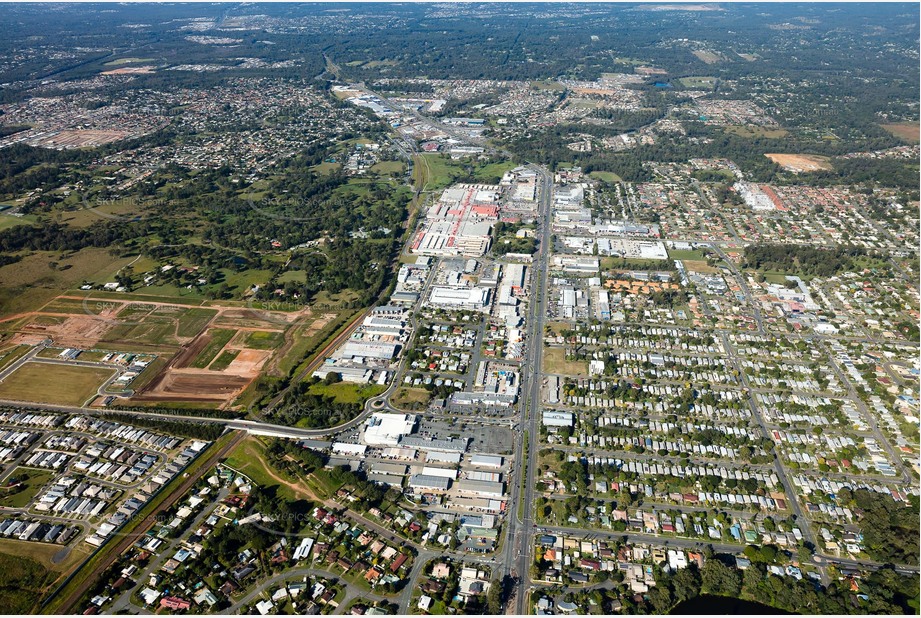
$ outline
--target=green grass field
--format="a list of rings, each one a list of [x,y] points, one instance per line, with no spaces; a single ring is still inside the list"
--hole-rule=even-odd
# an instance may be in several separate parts
[[[432,395],[426,389],[420,388],[401,387],[397,389],[390,398],[392,405],[398,408],[404,408],[411,404],[427,404]]]
[[[224,463],[231,468],[245,475],[262,488],[277,487],[277,496],[290,500],[296,500],[305,496],[306,492],[301,483],[287,481],[279,482],[278,478],[283,478],[281,474],[273,469],[265,460],[265,448],[263,443],[258,437],[250,436],[245,439],[232,450]]]
[[[26,354],[33,347],[28,345],[18,345],[0,352],[0,370],[8,366]]]
[[[621,182],[622,179],[614,172],[602,171],[593,171],[589,173],[590,177],[598,179],[602,181],[610,183],[614,183]]]
[[[223,348],[231,339],[235,335],[236,331],[229,329],[210,329],[211,340],[208,344],[199,354],[191,364],[192,367],[201,369],[207,367]]]
[[[886,131],[910,143],[918,143],[921,138],[921,132],[919,132],[919,123],[915,122],[903,122],[901,123],[892,123],[879,125]]]
[[[185,337],[192,338],[199,334],[217,313],[217,311],[212,309],[198,308],[193,308],[189,309],[184,309],[180,315],[177,333],[179,337]]]
[[[38,612],[38,605],[46,587],[56,579],[57,573],[50,571],[27,555],[20,553],[14,555],[0,552],[0,606],[5,614],[33,614]]]
[[[342,166],[339,163],[323,162],[311,168],[312,170],[321,175],[328,175]]]
[[[420,189],[436,191],[445,188],[461,175],[462,169],[461,165],[439,154],[423,154],[415,155],[414,176],[415,186]]]
[[[402,173],[404,169],[404,164],[399,161],[382,161],[370,167],[370,171],[385,175]]]
[[[163,317],[146,317],[140,323],[130,322],[117,324],[104,335],[103,342],[119,344],[177,345],[174,335],[176,328],[175,322],[171,319]]]
[[[344,382],[339,382],[334,384],[328,385],[323,382],[319,382],[311,387],[309,393],[331,397],[338,403],[362,403],[386,390],[385,386],[377,385],[362,385]]]
[[[542,367],[543,371],[550,374],[571,375],[588,375],[588,361],[567,360],[565,357],[565,351],[561,348],[544,348],[542,363]]]
[[[306,283],[306,276],[307,274],[305,270],[291,270],[285,272],[278,277],[278,284],[284,284],[290,281],[298,283]]]
[[[106,249],[88,248],[64,255],[60,252],[37,251],[28,253],[18,262],[0,267],[0,315],[7,315],[20,312],[36,310],[61,294],[76,287],[84,280],[95,281],[98,274],[127,264],[132,258],[114,258]]]
[[[0,231],[22,225],[30,225],[38,222],[38,218],[33,215],[14,216],[6,215],[0,215]]]
[[[699,250],[684,250],[668,249],[667,252],[670,259],[675,260],[684,260],[707,261],[703,251]]]
[[[687,77],[679,79],[680,83],[687,88],[712,88],[715,84],[718,78],[707,76],[694,76],[692,77]]]
[[[493,182],[496,178],[500,178],[507,172],[516,167],[516,163],[509,161],[490,163],[477,168],[473,174],[476,179],[482,182]]]
[[[239,350],[225,350],[220,355],[208,368],[214,371],[222,371],[228,367],[239,354]]]
[[[530,81],[530,87],[540,90],[545,90],[557,92],[564,90],[565,86],[557,82],[553,81]]]
[[[284,333],[276,331],[256,331],[247,333],[244,342],[244,347],[255,349],[266,350],[275,349],[282,345],[284,338]]]
[[[77,406],[82,405],[95,394],[98,387],[114,373],[111,369],[61,365],[52,365],[34,362],[27,362],[0,383],[0,399],[5,399]]]
[[[12,472],[5,484],[9,483],[11,479],[17,479],[19,486],[8,489],[0,489],[0,506],[14,508],[22,508],[28,505],[41,488],[56,474],[46,470],[37,470],[18,468]]]

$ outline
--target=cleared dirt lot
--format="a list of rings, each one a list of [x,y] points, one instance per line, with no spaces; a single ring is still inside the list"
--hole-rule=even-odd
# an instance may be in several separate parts
[[[209,372],[205,370],[184,370],[168,369],[152,381],[144,391],[132,398],[132,401],[155,401],[170,402],[194,400],[221,403],[232,398],[248,385],[252,378],[222,373]]]
[[[59,323],[38,319],[42,316],[33,316],[33,318],[21,328],[21,333],[40,335],[54,339],[57,344],[67,347],[90,348],[95,346],[113,326],[113,322],[104,318],[88,316],[72,316],[65,318]]]
[[[912,143],[918,143],[921,138],[921,128],[918,123],[907,122],[905,123],[893,123],[881,125],[883,129],[900,138]]]
[[[769,153],[764,155],[788,171],[799,172],[808,172],[822,170],[831,170],[832,166],[829,162],[827,158],[816,155],[792,154]]]
[[[238,375],[242,377],[248,377],[252,378],[258,375],[259,371],[271,355],[271,351],[247,349],[242,349],[234,360],[230,364],[223,373]]]

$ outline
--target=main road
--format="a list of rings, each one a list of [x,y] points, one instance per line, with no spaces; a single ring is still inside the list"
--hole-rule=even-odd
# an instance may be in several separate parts
[[[515,473],[509,483],[510,497],[507,512],[508,527],[502,552],[503,575],[517,577],[519,583],[516,590],[514,614],[528,614],[528,593],[531,585],[529,575],[531,559],[530,551],[534,525],[532,510],[534,495],[533,480],[539,446],[541,371],[540,367],[547,299],[546,281],[551,245],[551,231],[552,177],[546,169],[532,165],[540,177],[540,200],[539,204],[540,240],[538,255],[531,268],[531,286],[527,327],[528,336],[525,360],[522,364],[520,377],[523,387],[520,402],[521,428],[515,450],[517,464]]]

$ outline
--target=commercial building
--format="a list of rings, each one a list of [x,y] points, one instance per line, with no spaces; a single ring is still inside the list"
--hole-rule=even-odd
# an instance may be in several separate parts
[[[424,466],[421,473],[424,476],[437,476],[451,479],[456,481],[458,473],[457,469],[435,467],[433,466]]]
[[[500,482],[469,480],[463,480],[457,482],[455,486],[456,493],[472,495],[484,498],[501,498],[504,494],[504,484]]]
[[[490,297],[490,289],[484,287],[462,288],[439,286],[433,286],[428,302],[432,305],[454,309],[479,310],[484,310],[488,305]]]
[[[416,474],[411,476],[408,483],[408,487],[412,489],[445,492],[449,488],[451,481],[449,478],[440,476],[433,476],[421,474]]]
[[[411,251],[418,254],[437,256],[452,256],[461,255],[473,257],[482,256],[490,247],[492,224],[498,220],[498,187],[491,185],[458,185],[445,190],[440,199],[427,211],[425,219],[412,244]]]
[[[503,464],[503,457],[494,455],[477,454],[470,457],[469,462],[472,466],[501,468]]]
[[[574,417],[571,412],[549,411],[544,411],[542,414],[542,422],[545,426],[552,427],[572,427],[574,424]]]
[[[383,413],[375,413],[368,418],[363,438],[365,443],[375,446],[396,446],[406,434],[410,434],[414,429],[417,419],[416,415]]]
[[[427,451],[438,451],[457,452],[462,453],[466,451],[469,440],[468,438],[456,439],[448,439],[426,438],[415,436],[406,435],[401,438],[399,443],[401,447],[406,447],[420,449]]]
[[[398,344],[363,341],[347,341],[336,353],[335,357],[347,360],[364,359],[372,359],[384,361],[389,361],[393,359],[400,347]]]

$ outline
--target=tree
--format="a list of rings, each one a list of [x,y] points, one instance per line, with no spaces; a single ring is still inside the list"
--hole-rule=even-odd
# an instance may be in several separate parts
[[[491,583],[487,592],[486,601],[488,610],[490,614],[495,615],[501,614],[502,606],[502,588],[500,580],[493,580]]]
[[[709,593],[727,596],[737,596],[741,590],[741,577],[738,570],[728,566],[717,558],[713,558],[706,561],[701,574],[702,584],[702,590]]]
[[[675,603],[679,604],[685,601],[693,598],[699,595],[701,587],[701,577],[696,567],[693,565],[687,568],[679,569],[672,579],[673,594]]]

